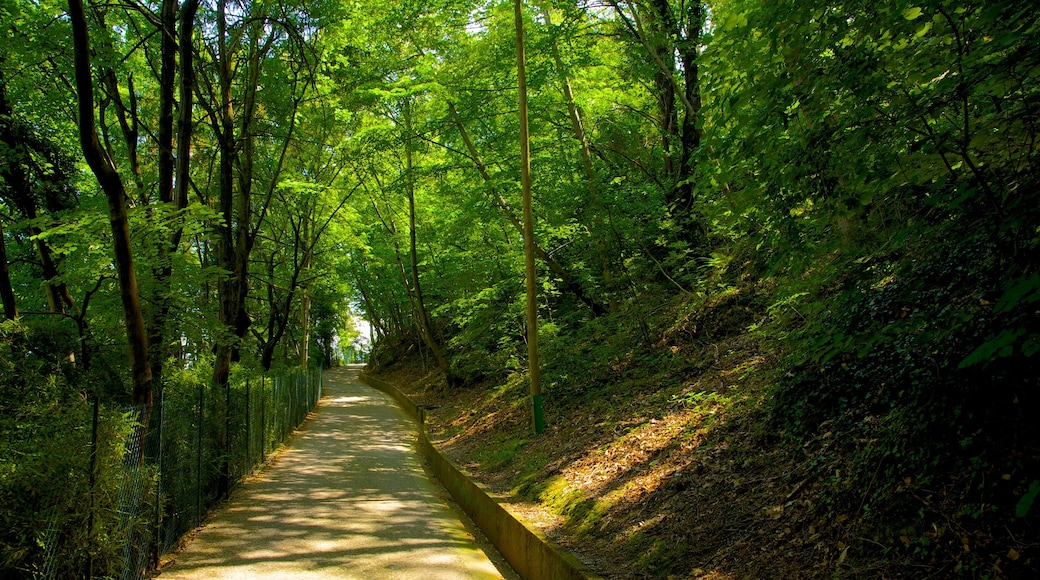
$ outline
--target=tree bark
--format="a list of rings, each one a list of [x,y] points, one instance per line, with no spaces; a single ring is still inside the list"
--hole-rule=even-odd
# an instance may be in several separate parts
[[[217,101],[211,118],[218,145],[218,207],[219,221],[215,228],[216,239],[216,264],[227,272],[217,283],[218,318],[222,328],[216,339],[214,366],[211,383],[216,392],[225,391],[225,401],[230,401],[230,367],[241,337],[238,333],[238,320],[244,299],[239,290],[239,274],[236,246],[235,181],[234,168],[238,146],[235,136],[235,124],[232,94],[233,68],[232,64],[233,52],[228,45],[227,0],[219,0],[217,7],[217,45],[215,63],[218,88]],[[217,482],[217,493],[225,498],[230,490],[230,457],[225,455],[222,459]],[[226,429],[218,434],[218,445],[226,448],[230,435]],[[230,419],[230,408],[225,404],[223,411],[226,426]],[[238,227],[248,230],[249,226],[238,221]],[[248,192],[240,192],[239,196],[248,196]],[[248,208],[248,198],[243,201]],[[243,131],[247,131],[249,127],[243,126]]]
[[[650,0],[648,8],[638,2],[627,2],[631,16],[627,16],[617,0],[608,0],[632,35],[641,43],[656,66],[655,85],[658,100],[662,141],[666,154],[667,170],[672,177],[673,184],[667,199],[672,210],[684,218],[692,208],[693,178],[695,167],[695,151],[700,145],[701,132],[698,126],[701,106],[698,63],[705,13],[703,2],[692,2],[685,6],[686,11],[680,19],[676,18],[667,0]],[[677,73],[676,58],[677,52],[682,66],[684,86],[680,88],[675,78]],[[670,154],[673,142],[677,142],[680,148],[678,163],[674,163]],[[676,98],[682,102],[684,114],[680,125],[675,104]],[[645,23],[640,11],[645,11],[649,21]]]
[[[308,210],[302,218],[303,224],[303,259],[301,269],[303,280],[301,287],[300,317],[301,329],[301,343],[300,366],[306,369],[309,363],[311,288],[310,272],[313,260],[313,249],[311,219],[310,213]]]
[[[15,320],[18,316],[18,312],[16,300],[10,277],[4,237],[5,236],[1,220],[0,223],[0,301],[3,307],[5,319],[10,320]]]
[[[93,82],[91,70],[89,38],[86,16],[82,0],[69,0],[69,16],[73,34],[75,78],[78,95],[78,113],[80,144],[86,161],[106,195],[113,241],[115,262],[132,365],[133,390],[131,399],[135,405],[142,407],[141,424],[146,430],[152,402],[152,376],[148,356],[148,346],[132,255],[129,225],[125,203],[126,193],[120,176],[102,147],[97,134],[94,113]]]
[[[7,152],[6,158],[0,166],[0,176],[7,185],[7,194],[16,208],[31,222],[37,218],[37,203],[32,194],[29,178],[25,168],[29,163],[29,150],[24,135],[20,135],[15,125],[13,109],[7,99],[6,86],[1,68],[0,71],[0,144],[6,146]],[[30,225],[28,229],[31,236],[35,238],[34,244],[43,274],[43,287],[50,312],[65,313],[76,304],[66,284],[57,280],[59,271],[48,245],[40,235],[42,231],[38,226]]]
[[[240,333],[240,328],[247,327],[244,307],[247,270],[242,267],[248,265],[248,254],[240,241],[250,232],[251,181],[250,166],[244,167],[239,176],[238,184],[247,188],[236,193],[235,165],[240,146],[235,134],[235,119],[232,95],[234,47],[228,47],[227,0],[220,0],[217,9],[217,41],[216,60],[218,92],[213,124],[218,143],[218,204],[219,222],[216,228],[216,263],[228,274],[217,282],[218,318],[223,328],[222,335],[217,340],[212,381],[214,386],[227,388],[230,376],[230,367],[244,333]],[[247,143],[240,148],[246,158],[251,152]],[[252,129],[246,124],[242,124],[243,135]]]
[[[190,143],[192,131],[193,89],[193,53],[192,40],[195,16],[200,0],[190,0],[185,4],[180,17],[180,32],[177,31],[177,0],[163,0],[160,13],[161,23],[160,117],[158,136],[159,154],[158,167],[159,181],[158,185],[160,201],[178,211],[186,208],[189,173]],[[173,274],[172,254],[177,251],[183,232],[183,227],[175,227],[168,239],[160,238],[155,279],[157,309],[149,327],[150,362],[152,367],[154,383],[162,390],[164,366],[170,353],[167,341],[168,323],[172,309],[172,297],[169,292],[169,283]],[[178,53],[180,58],[180,110],[177,116],[177,157],[174,156],[174,119],[177,61]]]
[[[259,79],[264,59],[275,41],[276,33],[267,29],[262,19],[247,19],[250,29],[229,32],[227,21],[227,0],[221,0],[217,7],[217,45],[214,59],[217,70],[218,92],[215,106],[209,109],[214,132],[218,142],[218,211],[216,264],[230,274],[217,283],[219,319],[225,330],[217,341],[212,384],[227,387],[230,373],[230,364],[238,359],[242,340],[248,334],[251,321],[245,306],[249,291],[249,259],[264,214],[262,210],[255,225],[252,200],[254,183],[253,162],[255,153],[254,122]],[[246,72],[241,82],[242,94],[239,100],[232,99],[232,87],[236,70],[236,64]],[[276,185],[285,153],[285,149],[271,180],[267,195],[268,201]],[[248,54],[243,58],[236,56],[244,37],[250,42]],[[241,114],[237,124],[234,108],[234,102],[242,102]],[[291,137],[292,125],[285,146]],[[240,131],[236,136],[236,124]]]
[[[560,263],[553,258],[534,240],[534,252],[562,282],[565,289],[571,293],[590,308],[595,316],[605,315],[608,311],[597,301],[586,293],[581,286]],[[485,182],[491,182],[491,177],[485,165],[467,132],[453,103],[448,102],[449,110],[471,158]],[[523,236],[523,223],[516,216],[506,200],[500,193],[495,193],[494,197],[497,205],[516,230]]]
[[[418,268],[416,221],[414,185],[414,176],[410,103],[405,102],[405,131],[406,187],[409,204],[409,230],[410,252],[410,266],[416,318],[421,337],[438,361],[438,366],[445,374],[446,380],[449,386],[454,386],[456,380],[452,374],[449,364],[433,332],[432,326],[425,307],[423,293],[421,287]]]
[[[174,197],[174,205],[180,211],[188,206],[188,192],[190,185],[191,140],[194,132],[193,113],[193,98],[195,86],[194,53],[193,38],[195,19],[201,0],[189,0],[181,7],[179,37],[177,48],[180,62],[179,105],[177,124],[177,134]],[[178,245],[183,231],[179,229],[174,234],[175,238],[172,245]]]
[[[610,312],[617,312],[617,300],[614,294],[614,277],[610,258],[607,254],[607,235],[604,231],[603,216],[605,209],[598,191],[596,174],[592,159],[591,146],[580,112],[575,100],[572,87],[556,40],[553,36],[550,41],[550,49],[560,80],[574,135],[579,144],[579,149],[589,194],[589,204],[595,211],[593,232],[602,270],[603,281],[608,297]],[[551,12],[543,0],[539,2],[546,26],[551,29],[552,25]]]
[[[514,9],[516,36],[520,137],[521,175],[524,223],[527,322],[528,370],[533,408],[533,429],[536,434],[542,433],[545,428],[542,403],[538,341],[537,285],[535,263],[532,196],[531,187],[530,150],[528,120],[528,105],[526,84],[522,0],[514,0]]]
[[[174,167],[175,161],[173,148],[174,136],[174,111],[175,107],[177,40],[176,36],[177,8],[178,0],[161,0],[159,19],[160,51],[160,59],[158,141],[158,188],[159,198],[162,203],[169,203],[173,201],[174,175]]]
[[[679,210],[685,213],[692,209],[693,199],[693,181],[696,168],[696,151],[700,146],[703,130],[698,126],[701,113],[701,104],[699,73],[699,59],[701,43],[701,35],[705,16],[703,3],[698,1],[689,3],[685,17],[685,33],[676,48],[683,67],[684,83],[684,103],[688,103],[682,123],[681,141],[682,145],[681,166],[677,193],[673,200]]]

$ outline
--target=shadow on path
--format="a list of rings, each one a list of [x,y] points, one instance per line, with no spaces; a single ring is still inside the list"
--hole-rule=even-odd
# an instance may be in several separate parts
[[[419,578],[423,579],[502,578],[427,478],[414,447],[415,427],[387,396],[356,382],[359,365],[328,370],[324,376],[324,395],[315,414],[301,427],[285,450],[260,478],[243,485],[161,575],[162,580],[253,579],[346,579]]]

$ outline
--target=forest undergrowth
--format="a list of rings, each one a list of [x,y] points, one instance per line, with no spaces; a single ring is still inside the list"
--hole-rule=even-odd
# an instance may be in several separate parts
[[[401,387],[420,404],[427,405],[431,438],[476,479],[503,496],[510,509],[607,578],[1031,578],[1037,574],[1035,518],[1028,515],[1037,488],[1028,484],[1036,451],[1023,444],[995,449],[1001,435],[976,430],[974,442],[922,441],[914,434],[925,428],[917,414],[930,410],[879,405],[885,386],[879,383],[872,397],[834,407],[840,412],[801,423],[792,418],[800,406],[810,408],[817,393],[797,386],[820,372],[795,366],[765,303],[770,289],[748,283],[713,297],[684,296],[653,312],[631,311],[592,321],[564,339],[549,340],[545,357],[547,431],[534,436],[523,374],[488,373],[478,382],[451,390],[412,344],[377,350],[375,372]],[[845,369],[867,363],[857,359],[844,359]],[[810,398],[795,402],[791,394]]]

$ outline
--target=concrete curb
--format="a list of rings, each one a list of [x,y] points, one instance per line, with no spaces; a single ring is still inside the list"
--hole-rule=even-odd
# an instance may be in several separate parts
[[[365,384],[390,395],[406,413],[419,423],[419,447],[435,474],[456,501],[479,527],[518,574],[524,579],[539,580],[600,580],[597,576],[572,555],[554,547],[538,532],[527,527],[503,508],[478,484],[474,482],[431,443],[427,434],[424,421],[424,411],[393,385],[361,373],[359,378]]]

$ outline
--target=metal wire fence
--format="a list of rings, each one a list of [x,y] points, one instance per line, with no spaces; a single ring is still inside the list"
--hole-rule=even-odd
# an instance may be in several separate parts
[[[152,410],[147,431],[131,420],[140,416],[140,408],[118,413],[92,401],[93,412],[79,414],[90,419],[89,478],[86,507],[57,506],[44,516],[44,528],[39,535],[40,556],[32,566],[22,566],[18,576],[28,578],[102,578],[139,579],[189,531],[201,524],[207,513],[238,482],[265,463],[315,407],[322,394],[322,368],[314,368],[275,375],[242,377],[223,388],[201,385],[165,389]],[[123,459],[115,465],[105,460],[118,455]]]
[[[160,466],[153,510],[157,517],[153,552],[157,557],[169,551],[183,534],[200,524],[207,511],[224,493],[221,482],[238,482],[267,460],[269,456],[303,421],[321,397],[321,368],[269,377],[249,378],[220,393],[200,386],[195,393],[183,392],[165,393],[161,400],[158,423],[151,431],[157,442],[156,463]]]

